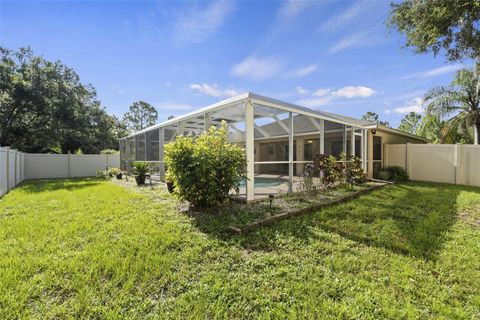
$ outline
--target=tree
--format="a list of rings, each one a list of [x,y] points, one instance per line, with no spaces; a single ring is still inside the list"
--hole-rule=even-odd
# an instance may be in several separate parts
[[[403,2],[391,4],[391,12],[386,24],[407,36],[406,47],[414,47],[416,53],[425,53],[432,52],[436,57],[442,49],[446,51],[446,56],[449,61],[454,61],[461,60],[465,58],[479,59],[480,55],[480,2],[475,0],[408,0]]]
[[[420,114],[413,112],[411,112],[405,116],[401,121],[399,126],[398,129],[405,132],[415,134],[417,133],[417,130],[421,121],[422,116]]]
[[[150,126],[155,124],[158,118],[158,112],[153,106],[146,102],[142,101],[137,101],[132,104],[129,108],[128,112],[124,114],[124,118],[123,119],[129,130],[133,132],[142,130]]]
[[[377,113],[368,111],[370,112],[368,112],[362,116],[362,120],[364,120],[372,122],[389,127],[390,125],[388,121],[383,121],[379,120],[379,116]]]
[[[445,121],[445,126],[441,134],[443,136],[455,133],[468,133],[469,127],[473,129],[474,135],[473,144],[480,144],[480,97],[477,90],[479,84],[479,80],[472,70],[464,69],[457,72],[455,78],[448,87],[437,87],[429,91],[425,96],[424,100],[427,104],[426,111],[427,115],[438,122]]]
[[[51,62],[33,54],[29,48],[22,48],[17,52],[0,47],[0,144],[28,152],[75,152],[81,148],[84,153],[96,153],[105,148],[118,148],[117,138],[112,130],[112,117],[108,115],[97,99],[95,90],[92,86],[82,84],[78,75],[70,68],[66,66],[59,61]]]

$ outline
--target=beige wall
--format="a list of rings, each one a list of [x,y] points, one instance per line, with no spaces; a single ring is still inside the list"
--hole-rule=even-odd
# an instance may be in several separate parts
[[[388,145],[385,146],[385,157],[384,162],[386,166],[390,166],[397,165],[407,170],[412,180],[439,182],[462,184],[480,186],[480,146],[466,145],[456,144],[458,145],[446,144],[442,145],[436,144],[410,144]]]
[[[421,144],[426,143],[421,139],[417,139],[400,134],[398,134],[380,129],[376,129],[375,135],[373,135],[371,130],[368,131],[368,170],[367,168],[368,177],[373,178],[373,136],[379,136],[382,140],[382,150],[381,154],[382,154],[383,165],[385,165],[385,158],[387,157],[385,153],[385,145],[389,144],[392,145],[400,144],[413,143]]]

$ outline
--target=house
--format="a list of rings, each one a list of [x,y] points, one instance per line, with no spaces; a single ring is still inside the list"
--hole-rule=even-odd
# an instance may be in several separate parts
[[[165,171],[163,159],[163,146],[174,139],[177,135],[188,134],[199,134],[211,126],[219,126],[224,120],[227,124],[230,142],[242,145],[245,149],[247,159],[248,177],[244,192],[247,200],[253,200],[257,194],[272,191],[254,182],[264,177],[275,177],[285,179],[291,191],[296,178],[303,174],[304,164],[311,163],[315,154],[325,154],[339,157],[341,152],[353,153],[361,159],[363,168],[370,178],[383,164],[383,144],[425,143],[429,141],[421,137],[367,121],[311,109],[252,93],[245,93],[180,116],[142,130],[120,140],[120,157],[122,169],[128,171],[130,161],[150,161],[162,177]]]

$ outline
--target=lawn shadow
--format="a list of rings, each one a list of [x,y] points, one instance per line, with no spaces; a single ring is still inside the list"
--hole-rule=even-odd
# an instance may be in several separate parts
[[[38,193],[48,191],[65,190],[70,191],[88,188],[94,186],[98,185],[105,181],[94,177],[89,177],[85,178],[71,178],[51,179],[29,180],[24,181],[16,187],[31,193]]]
[[[225,241],[240,244],[249,250],[260,250],[265,251],[280,250],[282,245],[277,243],[278,238],[291,237],[301,245],[306,245],[312,241],[323,241],[319,236],[319,230],[335,233],[350,240],[370,246],[388,249],[393,252],[417,257],[430,260],[435,260],[438,252],[447,239],[447,233],[457,219],[457,197],[462,187],[448,184],[415,183],[389,186],[345,203],[318,211],[313,213],[291,218],[257,230],[247,235],[241,236],[232,236],[225,228],[226,217],[211,215],[195,219],[195,223],[200,230]]]

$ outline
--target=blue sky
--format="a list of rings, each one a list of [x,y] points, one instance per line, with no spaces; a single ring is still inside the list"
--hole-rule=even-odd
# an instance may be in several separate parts
[[[409,49],[401,49],[402,37],[392,30],[388,31],[384,23],[389,10],[389,1],[328,1],[190,2],[132,1],[38,2],[2,1],[0,5],[0,44],[10,49],[30,46],[35,53],[51,60],[59,60],[76,70],[84,83],[91,83],[96,89],[100,100],[110,113],[122,115],[133,101],[144,100],[156,106],[162,120],[246,91],[250,91],[316,109],[357,117],[368,111],[376,112],[395,127],[408,111],[421,111],[421,98],[428,89],[438,85],[447,85],[462,64],[446,64],[444,58],[430,55],[416,55]]]

